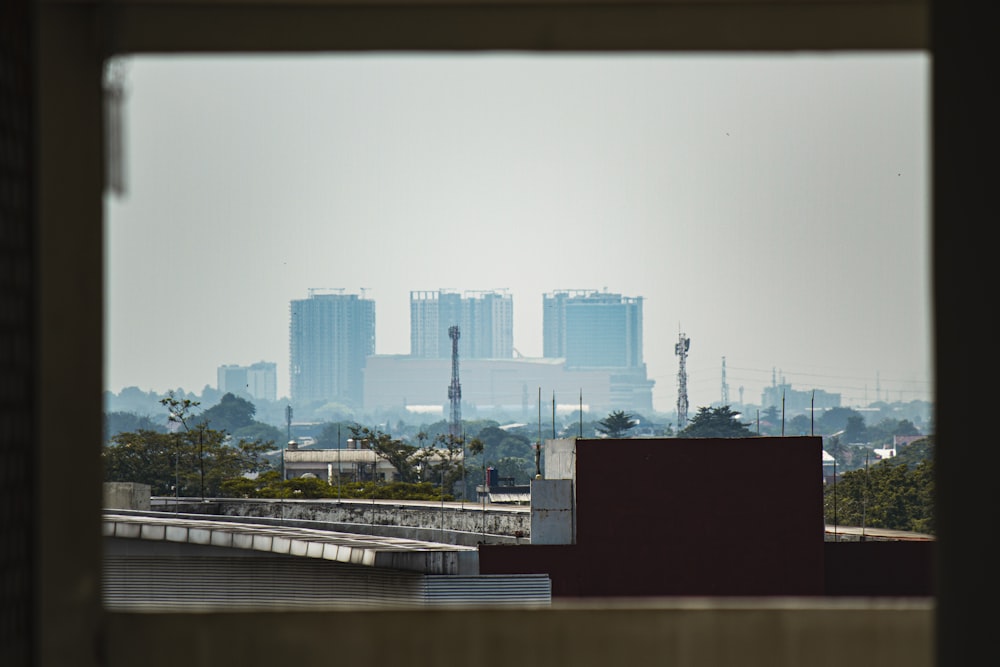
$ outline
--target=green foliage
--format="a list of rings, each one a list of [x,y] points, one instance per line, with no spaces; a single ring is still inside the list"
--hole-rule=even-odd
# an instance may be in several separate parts
[[[905,419],[900,420],[889,418],[881,420],[878,424],[867,428],[866,437],[866,442],[877,447],[885,447],[891,445],[895,435],[904,436],[921,435],[921,433],[913,423]]]
[[[317,447],[323,449],[336,449],[345,447],[347,438],[351,437],[351,431],[352,423],[338,422],[326,422],[322,427],[316,439]]]
[[[524,485],[529,484],[534,475],[535,471],[532,452],[532,461],[519,457],[508,457],[500,458],[495,464],[498,476],[502,478],[513,478],[515,485]]]
[[[689,422],[687,426],[678,433],[678,437],[685,438],[741,438],[752,437],[757,435],[745,425],[739,421],[741,415],[732,411],[728,405],[715,408],[700,407],[697,413]]]
[[[830,436],[846,430],[849,418],[854,417],[861,417],[862,414],[853,409],[842,407],[836,407],[825,411],[817,418],[817,434]],[[846,443],[855,442],[842,437],[842,440]]]
[[[115,434],[110,444],[105,446],[102,451],[102,459],[105,481],[135,482],[150,485],[152,495],[173,495],[173,486],[175,482],[175,463],[180,452],[178,440],[172,435],[144,429],[131,433],[127,432]],[[189,472],[185,465],[185,475]]]
[[[220,494],[224,480],[267,469],[268,465],[262,456],[268,448],[265,444],[240,440],[234,445],[226,444],[226,434],[210,429],[197,428],[191,431],[180,431],[176,433],[160,433],[146,430],[116,434],[102,452],[105,481],[135,482],[149,484],[152,495],[213,496]]]
[[[786,430],[786,435],[795,436],[805,436],[810,435],[813,428],[812,420],[807,415],[797,415],[788,422],[788,426]]]
[[[149,484],[153,495],[214,496],[219,494],[226,480],[265,470],[269,467],[263,456],[271,443],[241,439],[233,444],[225,431],[208,428],[206,422],[194,423],[193,411],[199,403],[190,399],[180,399],[171,393],[160,402],[168,411],[169,421],[180,426],[174,433],[162,433],[144,429],[116,434],[102,451],[105,481],[135,482]]]
[[[605,419],[599,421],[597,430],[611,438],[623,438],[635,426],[634,415],[628,414],[624,411],[620,410],[611,412]]]
[[[841,438],[848,443],[864,443],[868,442],[867,430],[863,416],[859,414],[851,414],[847,419]]]
[[[417,481],[416,465],[420,458],[417,454],[420,448],[395,438],[377,428],[373,429],[356,424],[350,427],[352,437],[364,447],[372,449],[378,457],[387,461],[396,469],[402,481],[407,482]]]
[[[285,438],[285,434],[279,429],[269,424],[255,421],[251,424],[235,430],[231,432],[233,438],[242,440],[263,442],[272,444],[284,442]]]
[[[487,457],[492,460],[497,460],[510,457],[528,459],[533,458],[533,452],[530,440],[522,434],[512,433],[495,426],[488,426],[479,432],[477,439],[482,442]]]
[[[104,442],[109,443],[114,435],[124,432],[135,432],[141,430],[161,432],[165,431],[164,427],[156,422],[149,416],[143,416],[130,412],[113,411],[104,414]]]
[[[230,393],[225,393],[217,405],[203,411],[200,416],[200,420],[207,422],[214,428],[234,433],[240,429],[253,425],[256,412],[256,407],[249,401]]]
[[[897,455],[893,460],[893,462],[906,464],[912,467],[926,460],[933,460],[934,454],[934,440],[933,436],[929,436],[915,441],[898,449]]]
[[[828,485],[824,491],[824,512],[826,523],[910,531],[934,535],[935,525],[933,512],[934,504],[933,443],[930,438],[910,444],[901,452],[913,448],[905,457],[901,455],[864,468],[844,473],[836,484]],[[919,459],[922,453],[932,455]]]
[[[338,485],[313,477],[299,477],[281,481],[278,471],[269,471],[260,475],[256,479],[238,478],[227,480],[222,484],[221,493],[224,497],[258,498],[316,499],[330,498],[418,500],[442,500],[441,488],[429,482],[417,483],[393,482],[388,483],[362,482],[348,482]],[[450,494],[444,494],[443,499],[449,501],[455,498]]]
[[[408,500],[442,500],[441,486],[434,486],[431,482],[408,483],[404,482],[392,482],[385,484],[380,484],[369,482],[351,483],[344,485],[343,490],[344,497]],[[450,494],[444,494],[444,500],[454,500],[454,496]]]
[[[377,428],[373,429],[354,423],[350,428],[351,436],[364,447],[371,448],[378,457],[390,463],[396,470],[403,483],[418,483],[426,479],[440,481],[444,489],[452,489],[466,474],[465,456],[475,456],[483,451],[483,443],[477,438],[468,440],[445,433],[439,434],[432,439],[424,432],[417,433],[418,447],[401,439],[393,437]]]

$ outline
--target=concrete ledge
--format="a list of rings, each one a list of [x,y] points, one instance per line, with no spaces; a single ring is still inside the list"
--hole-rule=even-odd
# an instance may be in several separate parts
[[[549,608],[497,607],[427,608],[416,611],[351,609],[341,612],[198,614],[108,614],[109,643],[106,667],[133,666],[136,655],[142,655],[144,667],[227,664],[259,665],[276,663],[313,662],[336,645],[338,660],[355,665],[396,664],[435,665],[426,641],[448,628],[448,655],[474,655],[481,667],[641,664],[681,667],[884,667],[888,665],[934,667],[934,604],[929,600],[904,602],[882,599],[713,599],[663,599],[644,602],[607,600],[596,603],[555,603]],[[242,637],[240,642],[218,642],[219,637]],[[195,656],[191,646],[213,647]],[[385,628],[393,628],[392,642],[385,641]]]

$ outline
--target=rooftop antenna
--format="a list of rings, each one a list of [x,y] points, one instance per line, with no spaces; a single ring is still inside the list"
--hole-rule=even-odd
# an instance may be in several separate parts
[[[459,380],[458,343],[460,336],[459,326],[454,325],[449,328],[448,332],[452,342],[452,372],[451,383],[448,389],[448,396],[450,403],[450,433],[455,441],[461,436],[461,388]]]
[[[536,473],[535,479],[542,479],[540,468],[540,455],[542,444],[541,417],[541,386],[538,389],[538,439],[534,446],[535,453]]]
[[[678,342],[675,346],[675,354],[680,357],[678,377],[678,395],[677,404],[678,426],[679,430],[685,428],[687,424],[688,400],[687,387],[686,359],[690,345],[690,340],[684,333],[680,333]]]

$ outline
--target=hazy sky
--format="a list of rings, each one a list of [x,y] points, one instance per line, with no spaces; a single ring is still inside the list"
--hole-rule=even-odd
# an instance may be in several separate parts
[[[218,365],[276,361],[279,396],[288,396],[289,302],[321,287],[365,294],[376,301],[376,353],[409,353],[409,291],[509,289],[514,301],[514,346],[528,358],[542,355],[542,294],[559,289],[600,289],[644,298],[644,352],[659,412],[676,406],[678,361],[673,349],[681,331],[692,340],[687,365],[690,410],[720,400],[724,357],[731,402],[758,403],[774,372],[797,389],[841,392],[845,406],[883,400],[931,399],[929,244],[929,57],[918,54],[727,56],[657,55],[345,55],[269,57],[140,57],[126,60],[127,193],[106,201],[106,389],[195,390],[215,384]]]

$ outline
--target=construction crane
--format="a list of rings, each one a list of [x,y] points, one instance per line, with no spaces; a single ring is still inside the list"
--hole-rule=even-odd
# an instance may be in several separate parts
[[[678,380],[677,414],[678,424],[678,430],[683,429],[687,424],[688,401],[687,388],[686,358],[690,345],[690,340],[684,333],[680,333],[678,342],[675,346],[675,354],[680,357],[679,365]]]
[[[459,379],[458,342],[460,335],[459,326],[453,325],[448,330],[449,336],[452,342],[452,370],[451,383],[448,389],[448,396],[450,403],[450,434],[455,441],[461,437],[461,387]]]

